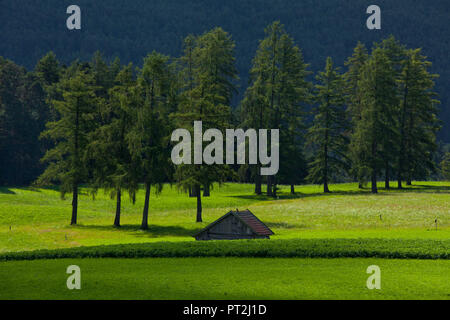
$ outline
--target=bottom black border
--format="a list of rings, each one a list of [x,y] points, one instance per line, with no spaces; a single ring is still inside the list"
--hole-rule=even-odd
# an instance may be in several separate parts
[[[387,313],[391,316],[398,314],[399,316],[412,315],[425,310],[433,310],[433,313],[441,311],[449,311],[449,301],[368,301],[364,300],[352,301],[348,300],[342,301],[335,300],[317,301],[265,300],[264,301],[248,300],[237,301],[233,300],[170,300],[131,301],[121,300],[108,301],[100,300],[65,301],[32,300],[28,301],[0,301],[0,306],[2,313],[9,309],[15,317],[19,316],[23,313],[54,315],[61,319],[61,314],[54,314],[59,308],[64,314],[72,317],[101,316],[128,317],[137,313],[147,314],[149,319],[196,319],[296,319],[311,318],[317,316],[323,317],[329,315],[335,317],[341,315],[349,318],[384,317]],[[211,308],[215,308],[216,312],[213,316]]]

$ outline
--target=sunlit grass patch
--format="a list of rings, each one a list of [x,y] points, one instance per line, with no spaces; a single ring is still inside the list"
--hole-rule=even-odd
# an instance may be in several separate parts
[[[149,220],[150,227],[148,231],[139,231],[143,201],[143,193],[139,192],[135,206],[124,195],[122,221],[122,229],[112,228],[116,203],[101,190],[93,201],[88,189],[83,189],[80,199],[78,226],[70,226],[71,202],[69,195],[62,201],[57,190],[25,188],[0,188],[0,252],[74,247],[82,246],[163,241],[194,241],[192,235],[230,210],[248,208],[271,228],[275,233],[272,239],[368,238],[405,239],[450,239],[450,184],[443,182],[415,182],[413,186],[401,191],[394,190],[386,191],[381,188],[379,194],[373,196],[368,189],[359,190],[355,183],[331,185],[332,194],[322,195],[320,186],[314,185],[296,186],[296,195],[291,195],[289,186],[282,186],[277,199],[253,195],[254,186],[250,184],[237,184],[229,183],[213,189],[211,197],[203,199],[204,213],[204,223],[195,223],[196,198],[191,198],[174,187],[166,186],[162,194],[151,196]]]

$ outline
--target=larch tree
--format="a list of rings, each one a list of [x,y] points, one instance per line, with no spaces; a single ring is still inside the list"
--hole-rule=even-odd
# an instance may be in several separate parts
[[[61,72],[61,68],[56,56],[53,52],[50,52],[40,59],[36,65],[34,70],[36,74],[42,81],[45,86],[50,86],[56,83],[60,80]]]
[[[254,78],[251,86],[247,89],[243,100],[240,107],[241,108],[240,119],[241,124],[244,129],[252,128],[257,130],[265,128],[264,124],[267,120],[265,111],[266,107],[266,101],[263,92],[263,86],[259,79]],[[262,178],[260,174],[261,164],[257,164],[255,165],[249,165],[250,171],[255,183],[254,193],[258,195],[262,195]]]
[[[315,87],[315,100],[317,104],[313,124],[308,131],[308,140],[307,144],[314,150],[313,155],[313,159],[310,164],[308,178],[311,182],[323,184],[324,192],[329,193],[330,191],[328,186],[332,174],[348,169],[348,159],[347,155],[348,141],[346,134],[349,126],[345,108],[344,81],[342,76],[339,72],[339,68],[334,68],[332,60],[329,56],[326,62],[325,70],[319,73],[316,78],[318,82]]]
[[[181,94],[179,108],[174,117],[177,128],[187,129],[194,136],[193,125],[195,121],[201,121],[203,131],[210,129],[217,129],[223,132],[228,127],[231,117],[231,100],[236,91],[234,82],[237,78],[234,53],[235,44],[230,35],[221,28],[216,28],[195,38],[189,36],[185,43],[185,56],[180,60],[181,66],[181,78],[186,80]],[[202,199],[201,189],[208,193],[214,182],[224,182],[231,172],[227,166],[222,164],[191,164],[177,165],[175,175],[178,186],[185,191],[192,190],[197,199],[197,211],[196,222],[202,222]]]
[[[60,93],[57,89],[61,76],[62,72],[62,68],[57,60],[56,56],[53,52],[49,52],[37,62],[34,72],[37,77],[42,88],[45,92],[45,108],[38,113],[44,126],[49,121],[54,121],[57,117],[55,110],[50,109],[49,105],[52,99],[57,99]],[[52,145],[47,145],[48,141],[42,141],[43,147],[48,149]]]
[[[382,170],[385,166],[385,160],[384,156],[396,139],[396,129],[395,116],[398,104],[395,74],[391,62],[382,48],[377,48],[372,51],[371,56],[363,68],[359,85],[361,92],[361,104],[362,108],[361,119],[358,123],[352,136],[351,144],[354,154],[361,155],[361,157],[358,161],[361,165],[360,170],[368,172],[371,180],[372,193],[378,193],[377,183],[377,179],[381,174]]]
[[[131,155],[128,142],[130,133],[134,126],[134,114],[138,106],[138,102],[136,90],[136,84],[133,74],[133,68],[131,64],[122,69],[116,77],[114,86],[108,90],[107,100],[102,105],[101,116],[103,125],[99,126],[90,136],[90,140],[88,151],[90,158],[92,170],[91,184],[95,191],[99,188],[103,188],[110,193],[111,198],[116,198],[116,209],[115,213],[114,226],[120,227],[122,195],[123,190],[128,190],[131,200],[135,199],[135,195],[138,189],[138,180],[136,164]]]
[[[42,137],[52,139],[56,145],[46,153],[42,160],[49,163],[48,167],[38,179],[38,183],[43,184],[54,182],[61,182],[60,189],[63,197],[68,192],[72,192],[72,212],[71,225],[77,224],[78,195],[80,183],[87,181],[89,172],[86,163],[86,148],[89,142],[88,139],[89,133],[95,129],[96,125],[94,118],[95,113],[98,107],[98,100],[94,91],[94,82],[93,75],[87,71],[81,70],[79,66],[74,65],[69,75],[61,80],[62,96],[62,100],[52,100],[51,107],[55,109],[58,115],[58,120],[47,123],[47,130],[42,133]]]
[[[39,134],[43,128],[43,123],[45,123],[44,113],[47,108],[45,102],[45,93],[39,83],[39,81],[33,73],[26,72],[25,68],[17,65],[11,61],[0,57],[0,184],[21,185],[30,183],[34,176],[40,172],[39,160],[43,153],[38,140]]]
[[[129,135],[128,142],[133,162],[138,164],[138,174],[144,182],[145,196],[141,227],[144,230],[148,229],[148,222],[151,188],[155,186],[155,193],[160,193],[163,187],[163,183],[169,181],[172,164],[170,162],[170,132],[172,127],[169,121],[169,116],[174,96],[172,91],[175,77],[175,73],[169,62],[169,57],[156,52],[151,52],[144,60],[143,66],[139,73],[137,81],[137,93],[139,97],[139,106],[136,110],[133,120],[135,124]]]
[[[357,45],[354,49],[352,56],[348,58],[345,64],[348,68],[347,72],[344,74],[345,86],[345,91],[347,107],[347,114],[350,121],[350,125],[348,135],[349,139],[354,134],[356,126],[361,119],[362,108],[361,99],[361,91],[358,84],[361,77],[361,72],[363,67],[367,61],[369,56],[366,47],[359,41]],[[362,149],[356,148],[355,150],[351,149],[349,155],[351,162],[350,174],[359,181],[359,188],[362,188],[366,177],[367,173],[363,171],[363,167],[358,161],[364,156],[360,154],[353,154],[354,151]]]
[[[279,177],[287,180],[291,185],[291,191],[295,192],[293,186],[295,182],[300,182],[304,176],[305,163],[303,159],[301,140],[304,127],[303,122],[304,113],[303,108],[310,98],[310,84],[305,80],[308,74],[307,65],[304,61],[301,51],[294,43],[292,39],[285,31],[283,26],[278,22],[274,22],[265,29],[266,36],[260,43],[256,53],[251,71],[251,82],[241,106],[244,126],[256,129],[270,128],[275,129],[280,129],[280,142],[281,148]],[[277,186],[277,176],[267,176],[267,195],[276,196]],[[256,165],[255,170],[255,193],[261,194],[261,179],[259,175],[260,165]]]
[[[435,166],[432,155],[437,151],[436,139],[437,131],[441,128],[437,115],[438,111],[436,106],[440,103],[436,98],[436,94],[433,90],[434,86],[434,80],[438,75],[430,74],[428,70],[432,64],[421,54],[421,49],[408,50],[406,58],[403,62],[403,68],[398,81],[400,96],[400,108],[398,116],[399,136],[399,146],[397,156],[397,174],[398,188],[402,189],[402,180],[406,180],[409,186],[414,177],[423,177],[427,175],[429,171],[435,171]]]
[[[444,178],[445,179],[450,180],[450,152],[446,152],[444,155],[444,156],[441,163],[440,164],[441,168],[441,172]]]
[[[398,82],[401,76],[403,66],[403,62],[406,58],[407,48],[391,35],[391,36],[379,43],[375,43],[375,48],[381,49],[390,61],[391,67],[396,83],[397,95],[400,96],[399,91]],[[384,164],[383,167],[385,183],[385,189],[390,189],[390,180],[396,170],[397,160],[397,154],[399,153],[400,137],[400,132],[399,128],[398,117],[394,116],[392,120],[392,128],[395,129],[391,131],[391,143],[385,145],[382,151],[382,155]],[[400,99],[397,99],[397,105],[391,107],[394,113],[397,116],[400,112]]]
[[[275,122],[280,130],[280,169],[278,174],[274,178],[274,196],[276,196],[278,179],[290,185],[291,190],[291,194],[295,194],[295,184],[303,182],[307,174],[307,163],[304,157],[303,149],[306,126],[304,120],[306,116],[305,105],[311,102],[311,85],[306,79],[310,72],[306,70],[308,66],[304,61],[301,50],[294,43],[293,39],[287,34],[282,34],[280,50],[281,59],[279,79],[280,84],[277,96],[277,103],[278,107],[276,111]]]

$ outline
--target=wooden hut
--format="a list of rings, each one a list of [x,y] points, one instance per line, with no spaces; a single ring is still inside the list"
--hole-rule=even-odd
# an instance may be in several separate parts
[[[231,211],[209,225],[194,236],[196,240],[223,240],[246,239],[269,239],[274,233],[248,209],[244,211]]]

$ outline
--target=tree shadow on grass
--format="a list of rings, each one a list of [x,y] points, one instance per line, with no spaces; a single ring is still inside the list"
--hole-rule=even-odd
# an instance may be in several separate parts
[[[25,191],[37,192],[40,193],[42,192],[40,188],[32,186],[28,186],[26,187],[18,187],[17,189]]]
[[[58,191],[59,193],[60,189],[60,186],[58,185],[47,185],[45,186],[36,186],[39,188],[45,190]]]
[[[74,226],[73,228],[88,230],[111,231],[123,232],[136,237],[147,238],[170,237],[193,237],[197,233],[203,229],[203,227],[190,229],[178,226],[172,226],[150,225],[149,226],[148,230],[141,230],[139,225],[124,225],[120,227],[115,227],[111,225],[81,225]],[[292,224],[281,222],[264,222],[269,228],[286,229],[306,229],[308,226],[301,224]]]
[[[176,237],[190,237],[194,235],[202,229],[202,228],[189,229],[178,226],[172,226],[150,225],[148,226],[148,230],[141,230],[139,225],[122,225],[121,227],[117,227],[106,225],[78,225],[74,227],[76,228],[88,230],[113,231],[125,232],[131,235],[138,237],[150,237],[150,238],[171,236]]]
[[[423,193],[427,192],[432,193],[432,192],[441,193],[450,193],[450,185],[448,186],[439,186],[421,185],[413,185],[413,187],[419,187],[417,188],[403,189],[407,192],[412,192]]]
[[[367,189],[359,191],[336,191],[328,193],[306,193],[296,192],[295,194],[279,192],[276,198],[274,197],[263,195],[231,195],[226,197],[238,198],[241,199],[257,201],[268,201],[283,200],[300,199],[310,197],[322,197],[340,195],[366,195],[370,194],[370,190]]]
[[[0,194],[8,194],[13,195],[11,194],[16,194],[15,192],[6,187],[0,187]]]
[[[346,196],[363,196],[372,195],[370,187],[357,190],[339,191],[333,191],[332,189],[330,193],[316,192],[318,193],[306,193],[296,192],[295,194],[280,192],[276,198],[264,195],[232,195],[226,197],[229,197],[257,201],[269,201],[280,200],[299,199],[313,197],[323,197],[339,195]],[[402,189],[398,189],[392,186],[390,190],[383,189],[383,187],[379,187],[379,194],[385,196],[392,196],[401,193],[450,193],[450,186],[438,186],[414,184],[411,186],[407,186]]]

